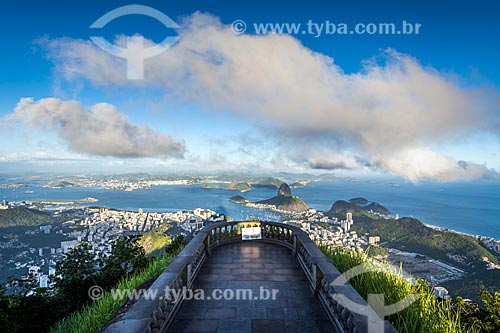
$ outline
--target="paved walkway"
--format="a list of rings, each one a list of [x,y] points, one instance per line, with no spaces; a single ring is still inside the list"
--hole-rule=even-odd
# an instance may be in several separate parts
[[[318,300],[312,296],[306,277],[297,260],[292,255],[290,250],[282,246],[256,241],[247,241],[217,247],[201,268],[193,289],[203,289],[206,296],[211,296],[214,289],[228,290],[225,295],[236,294],[238,289],[250,289],[252,293],[251,299],[243,300],[217,300],[205,298],[205,300],[185,300],[170,328],[169,332],[262,332],[266,333],[283,332],[298,332],[302,333],[319,332],[333,332],[333,328]],[[274,301],[272,297],[272,289],[278,290]],[[269,299],[257,299],[260,295],[269,297]]]

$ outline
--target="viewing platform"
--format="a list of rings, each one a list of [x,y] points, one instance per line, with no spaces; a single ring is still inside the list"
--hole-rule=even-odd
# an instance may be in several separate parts
[[[235,295],[238,290],[251,290],[251,299],[243,300],[230,299],[214,300],[190,300],[184,302],[170,327],[169,332],[299,332],[334,332],[333,328],[318,299],[314,297],[307,284],[307,279],[298,262],[291,254],[290,250],[282,246],[255,241],[221,245],[214,250],[203,266],[194,284],[194,289],[203,289],[206,295],[211,295],[213,290],[231,290],[228,296]],[[277,291],[273,300],[272,290]]]
[[[376,322],[383,332],[397,333],[390,323],[381,320],[349,283],[331,283],[344,279],[328,257],[323,254],[305,232],[295,227],[281,223],[245,221],[210,225],[199,232],[149,288],[158,290],[158,295],[166,295],[165,290],[176,297],[159,297],[155,299],[147,299],[143,296],[106,328],[105,333],[214,332],[368,332],[368,327]],[[241,240],[243,227],[257,227],[263,239],[255,240]],[[341,295],[360,307],[364,311],[351,311],[333,295]]]

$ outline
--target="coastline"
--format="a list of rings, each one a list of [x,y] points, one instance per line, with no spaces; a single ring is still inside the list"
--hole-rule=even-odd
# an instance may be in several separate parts
[[[352,198],[361,196],[380,203],[402,216],[413,216],[427,226],[476,237],[479,235],[484,238],[500,239],[500,209],[494,205],[497,201],[499,190],[488,183],[486,189],[483,184],[463,187],[461,193],[467,193],[467,198],[463,196],[458,204],[449,192],[455,190],[456,184],[447,192],[436,192],[436,184],[428,188],[419,187],[417,192],[404,184],[397,188],[397,196],[394,196],[394,187],[370,185],[365,186],[359,182],[326,182],[321,181],[305,187],[296,189],[296,194],[311,207],[319,211],[327,211],[336,200]],[[33,184],[29,186],[35,192],[27,195],[24,190],[8,188],[0,188],[0,198],[9,201],[58,201],[74,201],[89,197],[97,198],[101,206],[124,209],[142,209],[152,211],[174,211],[180,209],[193,209],[197,207],[206,207],[228,213],[236,218],[251,215],[250,208],[228,201],[236,192],[218,189],[208,190],[199,188],[199,184],[175,184],[154,186],[149,190],[137,190],[125,193],[123,191],[109,190],[93,187],[73,187],[57,189],[45,188]],[[253,202],[270,197],[274,191],[262,188],[247,192],[245,197]],[[477,201],[477,193],[483,193],[481,199]],[[423,221],[433,221],[434,223],[427,223]],[[432,199],[432,206],[428,201]]]
[[[421,221],[425,226],[433,229],[445,232],[449,232],[459,234],[476,238],[480,237],[481,238],[490,239],[496,241],[500,241],[500,238],[495,238],[495,237],[477,234],[472,234],[455,230],[447,227],[441,227],[423,222]]]

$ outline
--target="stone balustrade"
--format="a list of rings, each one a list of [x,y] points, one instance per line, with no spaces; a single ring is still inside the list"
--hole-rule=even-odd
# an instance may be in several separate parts
[[[262,228],[262,241],[277,244],[289,248],[292,254],[296,256],[309,282],[310,289],[318,298],[337,332],[369,332],[368,327],[384,327],[384,332],[389,333],[397,332],[389,322],[380,320],[376,314],[349,283],[331,283],[343,278],[330,259],[326,257],[306,233],[296,227],[280,223],[252,221],[222,223],[210,225],[201,230],[187,245],[180,254],[173,259],[170,264],[149,288],[156,291],[158,295],[165,295],[165,289],[174,290],[182,296],[182,288],[191,288],[199,271],[212,249],[223,244],[242,241],[241,228],[250,226]],[[105,333],[154,333],[167,331],[183,301],[181,298],[174,301],[161,297],[154,299],[148,299],[143,295],[127,312],[106,328]],[[353,303],[359,311],[353,312],[343,305],[335,295],[342,295]]]

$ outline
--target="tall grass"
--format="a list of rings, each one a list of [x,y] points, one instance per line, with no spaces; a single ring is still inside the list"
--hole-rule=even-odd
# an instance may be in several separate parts
[[[108,321],[112,319],[117,310],[127,301],[127,298],[123,299],[113,299],[111,292],[105,292],[102,298],[88,305],[60,321],[49,331],[53,333],[94,333],[100,330]],[[119,282],[115,289],[120,289],[131,290],[136,289],[149,280],[158,277],[168,265],[173,257],[165,255],[165,256],[153,259],[145,269],[125,278]]]
[[[350,283],[366,301],[368,294],[385,294],[385,305],[393,304],[403,299],[408,295],[417,294],[421,296],[408,307],[401,311],[385,318],[391,322],[398,331],[413,333],[440,333],[447,332],[452,333],[471,332],[464,329],[461,324],[461,319],[459,311],[450,306],[449,302],[436,298],[431,287],[420,279],[413,283],[410,279],[404,277],[387,263],[382,263],[382,269],[361,274],[351,279]],[[332,259],[336,267],[343,273],[356,266],[368,263],[372,260],[364,253],[318,244],[325,255]]]

